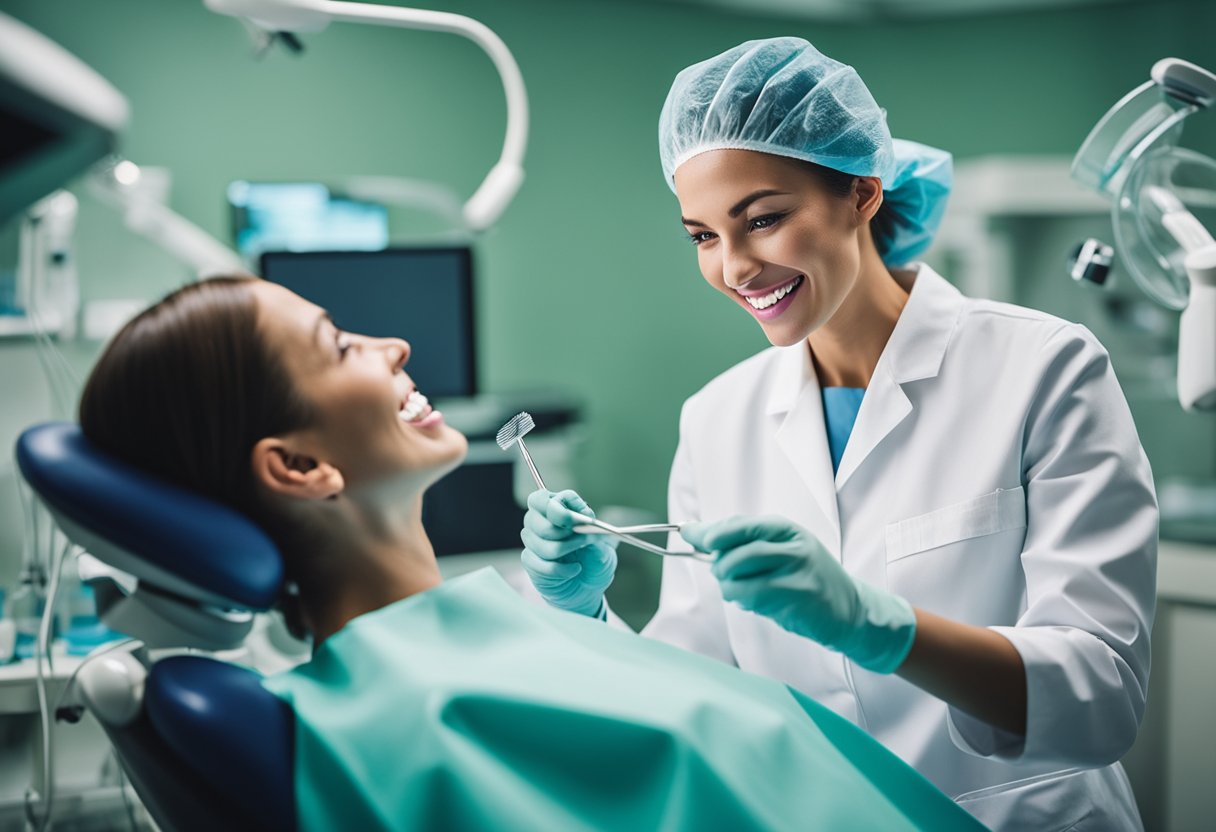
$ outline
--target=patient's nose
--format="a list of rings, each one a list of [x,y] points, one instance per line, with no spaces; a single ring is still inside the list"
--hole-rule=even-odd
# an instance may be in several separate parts
[[[388,348],[387,350],[392,367],[394,371],[401,370],[407,363],[411,353],[411,347],[409,343],[402,339],[393,338],[395,339],[386,339],[388,343]]]

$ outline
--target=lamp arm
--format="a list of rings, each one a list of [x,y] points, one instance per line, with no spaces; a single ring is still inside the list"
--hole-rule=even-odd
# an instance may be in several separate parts
[[[464,222],[474,230],[484,230],[495,222],[518,190],[524,178],[523,159],[528,130],[528,108],[526,92],[521,72],[505,43],[487,26],[471,18],[453,13],[335,0],[203,0],[205,6],[215,12],[244,19],[270,32],[322,31],[332,20],[457,34],[472,40],[489,55],[502,80],[507,103],[507,125],[501,157],[462,208]]]
[[[332,0],[321,4],[321,10],[333,20],[388,25],[412,29],[443,32],[463,36],[480,46],[491,59],[503,82],[507,105],[507,127],[500,161],[522,166],[528,131],[528,104],[523,77],[513,56],[506,45],[496,33],[484,24],[469,17],[452,13]]]
[[[115,180],[113,167],[109,167],[88,180],[90,192],[106,205],[120,214],[127,228],[143,237],[192,270],[197,278],[222,273],[243,273],[247,270],[239,255],[198,226],[155,199],[132,191]]]
[[[389,6],[328,0],[317,5],[319,12],[332,20],[357,23],[366,23],[456,34],[470,39],[487,53],[501,77],[506,97],[507,123],[502,152],[498,161],[463,208],[465,221],[475,230],[484,230],[496,221],[520,187],[523,179],[523,159],[528,129],[528,101],[521,72],[509,49],[493,30],[475,19],[452,13]]]
[[[322,31],[332,20],[456,34],[473,41],[487,53],[501,77],[506,97],[507,123],[503,148],[499,159],[462,208],[464,222],[475,231],[485,230],[496,221],[518,190],[524,178],[523,161],[529,122],[526,90],[519,67],[506,45],[489,27],[469,17],[452,13],[337,0],[204,0],[205,6],[218,13],[243,18],[268,31]]]

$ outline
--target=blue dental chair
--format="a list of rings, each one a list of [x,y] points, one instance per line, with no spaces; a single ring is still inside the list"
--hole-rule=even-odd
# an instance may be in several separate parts
[[[283,588],[283,564],[278,550],[260,528],[238,513],[137,471],[91,447],[75,423],[48,423],[29,428],[19,437],[16,450],[19,470],[69,539],[102,561],[139,579],[134,591],[112,580],[93,583],[99,614],[110,627],[142,641],[146,648],[197,648],[214,651],[237,647],[253,627],[253,614],[271,609]],[[99,719],[136,790],[157,824],[168,832],[227,829],[289,830],[297,828],[293,785],[294,717],[291,708],[261,687],[256,672],[200,655],[175,655],[153,662],[142,649],[135,665],[99,687],[111,693],[120,684],[134,705],[117,717],[115,709],[85,695],[85,703]]]

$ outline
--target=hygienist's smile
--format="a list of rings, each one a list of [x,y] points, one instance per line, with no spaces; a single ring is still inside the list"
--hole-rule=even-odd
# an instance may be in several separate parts
[[[683,163],[673,176],[680,204],[682,222],[696,251],[699,269],[706,282],[744,308],[760,324],[772,345],[789,346],[805,339],[831,320],[856,283],[860,269],[858,235],[869,218],[856,209],[857,198],[843,198],[833,192],[803,164],[775,155],[736,149],[719,149],[702,152]]]
[[[792,304],[794,297],[805,281],[805,275],[797,275],[793,279],[774,287],[752,289],[743,287],[736,290],[742,302],[758,320],[765,321],[778,317]]]

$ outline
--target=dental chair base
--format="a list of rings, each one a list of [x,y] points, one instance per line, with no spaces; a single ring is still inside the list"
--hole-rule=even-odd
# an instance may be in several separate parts
[[[262,688],[258,673],[201,656],[179,655],[156,662],[149,668],[132,654],[98,656],[80,670],[81,699],[102,726],[137,793],[159,826],[168,832],[209,832],[220,829],[292,830],[296,828],[292,766],[294,747],[294,717],[289,707]]]
[[[253,625],[254,613],[269,610],[282,592],[283,566],[278,550],[259,528],[237,513],[123,465],[91,445],[74,423],[47,423],[26,430],[17,441],[16,457],[22,475],[71,541],[129,577],[92,580],[101,617],[111,628],[143,641],[145,647],[219,650],[238,646]],[[294,717],[290,709],[261,686],[261,676],[244,668],[196,655],[175,655],[153,662],[145,648],[128,654],[115,650],[88,660],[80,672],[80,701],[99,719],[135,789],[159,826],[168,832],[225,829],[295,830],[293,771]]]

